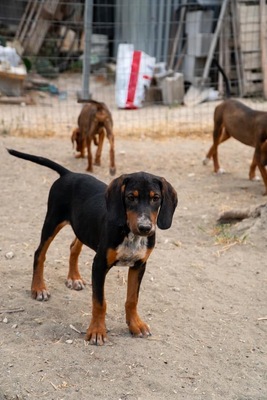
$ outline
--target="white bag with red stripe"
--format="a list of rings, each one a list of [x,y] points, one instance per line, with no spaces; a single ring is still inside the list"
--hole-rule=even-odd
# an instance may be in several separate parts
[[[118,108],[133,109],[142,107],[145,95],[145,88],[150,86],[153,75],[155,63],[156,59],[141,51],[135,51],[133,44],[120,44],[118,48],[116,74],[115,93],[116,103]]]

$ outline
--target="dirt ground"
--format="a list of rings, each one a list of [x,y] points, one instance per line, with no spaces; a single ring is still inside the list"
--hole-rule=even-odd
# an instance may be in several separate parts
[[[135,339],[130,336],[125,322],[124,307],[126,292],[127,269],[115,266],[110,272],[106,281],[108,343],[100,348],[84,342],[84,334],[89,324],[91,309],[91,290],[90,281],[93,252],[85,247],[80,258],[81,271],[88,284],[84,291],[69,290],[64,284],[68,266],[69,246],[74,236],[70,228],[64,228],[53,242],[47,256],[45,275],[51,294],[50,301],[42,303],[32,300],[30,294],[33,254],[37,246],[46,209],[48,190],[57,176],[53,171],[9,156],[4,148],[9,147],[50,158],[75,171],[84,171],[87,161],[74,159],[69,137],[38,138],[2,137],[0,146],[1,168],[0,178],[1,196],[0,257],[1,261],[0,304],[0,399],[50,399],[154,400],[161,399],[210,400],[267,400],[267,299],[266,288],[267,280],[266,257],[267,246],[266,217],[245,221],[233,227],[216,225],[217,217],[225,210],[253,208],[267,202],[263,195],[263,183],[248,181],[248,170],[253,150],[232,140],[222,145],[220,152],[222,166],[229,172],[220,176],[214,176],[211,165],[203,166],[202,162],[211,142],[210,135],[202,138],[166,138],[160,141],[147,138],[132,140],[120,137],[116,140],[117,174],[142,170],[163,176],[177,189],[179,200],[172,227],[166,231],[157,231],[157,244],[148,262],[147,269],[140,291],[139,312],[151,328],[152,336],[147,339]],[[108,183],[108,146],[105,142],[102,167],[95,167],[95,176]]]

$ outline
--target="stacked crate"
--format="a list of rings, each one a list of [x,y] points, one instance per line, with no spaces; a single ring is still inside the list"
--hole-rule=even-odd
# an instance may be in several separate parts
[[[263,82],[261,55],[260,25],[260,9],[259,4],[251,4],[251,2],[246,1],[238,1],[239,36],[240,54],[243,80],[242,84],[243,88],[243,95],[254,95],[262,92]]]
[[[186,47],[186,51],[183,62],[183,72],[185,81],[193,83],[202,76],[203,70],[205,66],[206,60],[213,37],[212,31],[213,25],[213,11],[209,10],[203,11],[199,10],[197,11],[193,11],[187,12],[185,26],[187,46]]]

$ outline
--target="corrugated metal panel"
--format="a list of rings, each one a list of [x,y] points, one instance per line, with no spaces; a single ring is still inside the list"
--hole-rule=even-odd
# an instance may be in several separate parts
[[[167,60],[169,37],[172,12],[178,7],[180,0],[117,0],[116,7],[116,13],[115,52],[114,56],[116,56],[119,43],[133,43],[136,50],[141,50],[156,58],[157,62]]]

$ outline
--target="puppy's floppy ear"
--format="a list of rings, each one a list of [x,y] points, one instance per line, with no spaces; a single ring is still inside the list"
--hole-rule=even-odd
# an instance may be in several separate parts
[[[106,200],[108,215],[108,221],[120,226],[126,225],[126,216],[124,200],[124,196],[125,186],[127,179],[127,175],[123,175],[111,181],[108,187],[106,193]]]
[[[157,220],[157,224],[160,229],[166,229],[170,228],[171,225],[174,212],[178,203],[177,193],[170,183],[168,182],[163,178],[159,178],[160,180],[162,196],[162,202],[160,210],[158,216]]]

